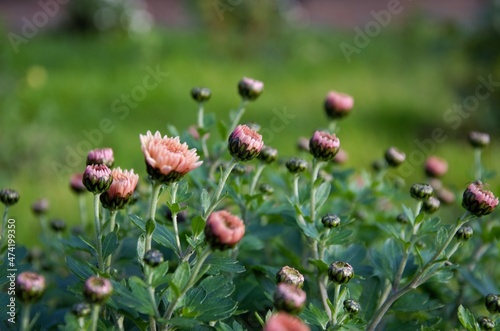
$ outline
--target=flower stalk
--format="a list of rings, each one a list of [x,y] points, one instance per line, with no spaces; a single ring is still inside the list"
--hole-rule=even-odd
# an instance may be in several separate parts
[[[28,331],[31,329],[30,326],[30,319],[31,309],[32,305],[29,303],[25,303],[23,307],[22,313],[21,316],[21,324],[20,331]]]
[[[149,211],[147,219],[150,220],[155,224],[156,224],[156,213],[157,205],[163,184],[153,181],[152,184],[152,193],[150,198],[150,202]],[[151,250],[151,247],[153,232],[149,233],[146,228],[145,252]]]
[[[98,267],[100,272],[104,272],[104,267],[102,247],[102,233],[100,217],[100,197],[101,193],[96,193],[92,196],[94,196],[94,223],[95,227],[96,247]]]

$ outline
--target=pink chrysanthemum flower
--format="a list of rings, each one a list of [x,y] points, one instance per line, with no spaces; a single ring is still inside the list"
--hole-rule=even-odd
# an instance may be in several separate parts
[[[264,145],[262,138],[262,136],[255,131],[251,129],[246,125],[238,125],[228,138],[228,148],[230,153],[236,160],[241,161],[248,161],[254,158],[259,155]]]
[[[149,130],[146,135],[140,135],[141,146],[146,162],[148,174],[155,180],[167,184],[180,180],[184,175],[200,166],[204,162],[198,161],[199,157],[196,152],[196,149],[190,149],[186,143],[181,143],[178,137],[162,137],[158,131],[153,135]]]
[[[204,232],[205,232],[206,239],[212,248],[222,250],[229,248],[233,248],[243,237],[245,233],[245,226],[242,220],[238,217],[224,210],[211,213],[207,220]]]
[[[100,199],[104,207],[108,209],[115,210],[122,209],[129,203],[137,185],[139,177],[138,175],[134,173],[133,169],[129,171],[127,170],[122,170],[121,168],[117,168],[112,170],[113,181],[109,189],[100,196]]]
[[[284,312],[279,312],[279,313],[272,315],[264,326],[263,331],[310,331],[310,328],[305,324],[298,318]]]
[[[110,169],[106,165],[102,164],[94,164],[92,165],[87,165],[86,169],[83,175],[82,181],[85,186],[87,190],[95,194],[99,194],[105,192],[110,186],[113,180]]]
[[[15,281],[16,287],[15,292],[17,297],[21,302],[28,303],[32,303],[37,301],[43,294],[46,288],[46,284],[44,276],[38,274],[33,272],[22,272],[17,276]]]
[[[430,177],[434,178],[441,177],[447,173],[448,169],[448,165],[447,161],[439,157],[435,156],[431,156],[426,160],[425,167],[425,173]]]
[[[95,149],[88,152],[86,164],[88,165],[97,164],[104,164],[110,168],[113,166],[114,162],[114,157],[113,150],[110,148],[104,148],[100,149]]]
[[[309,141],[310,153],[317,159],[325,161],[328,161],[333,159],[339,150],[340,146],[340,141],[335,134],[331,134],[327,132],[323,131],[316,131],[313,136]]]
[[[328,117],[332,119],[339,119],[344,117],[349,114],[353,106],[354,102],[353,97],[349,95],[334,91],[332,91],[327,94],[324,104],[324,107]]]
[[[481,216],[490,214],[494,210],[498,204],[498,200],[491,191],[483,189],[483,185],[481,181],[477,180],[469,185],[463,194],[462,206],[468,211],[472,214],[479,217]]]

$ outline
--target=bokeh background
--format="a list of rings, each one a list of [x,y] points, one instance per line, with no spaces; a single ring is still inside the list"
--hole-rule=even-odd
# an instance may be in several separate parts
[[[68,187],[70,174],[84,170],[86,152],[91,148],[112,147],[115,152],[115,165],[134,169],[145,178],[144,164],[138,135],[152,129],[167,134],[169,124],[183,130],[196,122],[197,105],[188,94],[193,86],[211,87],[212,97],[205,110],[226,121],[230,110],[239,106],[236,84],[245,75],[265,82],[264,94],[248,107],[242,121],[261,124],[266,143],[279,149],[282,158],[295,155],[298,136],[310,136],[314,130],[328,125],[322,104],[329,89],[354,95],[355,106],[351,115],[340,123],[338,134],[349,157],[346,167],[370,170],[370,164],[390,146],[396,146],[406,152],[409,160],[401,175],[408,185],[424,179],[422,168],[426,156],[433,154],[447,159],[451,167],[443,182],[460,192],[473,178],[473,152],[466,140],[470,130],[489,132],[493,142],[484,152],[484,164],[489,170],[490,189],[499,194],[500,181],[494,175],[500,160],[499,130],[500,116],[500,1],[446,0],[440,1],[352,0],[200,0],[196,1],[166,0],[0,0],[0,165],[0,187],[10,187],[20,191],[21,200],[10,212],[18,221],[18,242],[29,245],[36,239],[39,226],[29,207],[37,198],[48,198],[51,204],[48,218],[61,218],[70,223],[78,222],[77,200]],[[491,81],[487,96],[479,100],[475,92],[482,80]],[[447,138],[432,141],[434,130],[442,130]],[[469,111],[454,112],[454,106],[469,103]]]

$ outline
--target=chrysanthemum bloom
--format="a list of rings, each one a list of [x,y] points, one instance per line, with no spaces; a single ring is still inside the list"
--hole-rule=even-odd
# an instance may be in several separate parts
[[[109,279],[101,277],[91,276],[86,280],[84,285],[83,294],[86,300],[90,303],[97,304],[101,304],[105,302],[109,298],[112,293],[113,289],[112,285]]]
[[[328,276],[330,280],[334,282],[339,284],[343,284],[349,282],[354,276],[354,272],[353,268],[349,263],[345,262],[338,261],[331,264],[328,271]]]
[[[238,217],[224,210],[211,213],[206,223],[204,231],[205,235],[207,241],[213,249],[226,250],[224,249],[232,248],[243,238],[245,231],[245,226],[242,220]]]
[[[324,106],[327,116],[332,119],[339,119],[344,117],[349,114],[353,106],[354,102],[353,97],[349,95],[334,91],[332,91],[327,94],[324,104]]]
[[[70,187],[74,193],[79,194],[86,192],[87,190],[85,186],[82,181],[83,179],[83,175],[82,173],[73,174],[70,180]]]
[[[481,181],[477,180],[469,185],[463,194],[462,206],[469,212],[474,215],[479,217],[481,216],[490,214],[494,210],[498,204],[498,200],[491,191],[483,189],[483,185]]]
[[[48,211],[49,207],[49,201],[46,199],[39,199],[33,203],[31,207],[34,214],[37,215],[42,215],[46,213]]]
[[[329,213],[322,217],[321,221],[324,227],[329,229],[334,228],[339,226],[341,222],[341,220],[339,217],[339,216]]]
[[[111,171],[113,181],[108,190],[100,196],[100,200],[104,207],[108,209],[113,210],[123,209],[130,201],[138,182],[139,176],[134,173],[133,169],[129,171],[127,170],[123,170],[119,167]]]
[[[162,137],[158,131],[153,135],[149,130],[146,135],[140,135],[141,147],[145,158],[148,174],[155,180],[165,184],[173,183],[181,179],[184,175],[200,166],[203,161],[198,161],[199,157],[196,152],[196,149],[190,149],[186,143],[181,143],[178,137]]]
[[[340,140],[335,134],[331,134],[327,132],[323,131],[316,131],[313,135],[309,142],[310,152],[316,159],[325,161],[329,161],[333,159],[339,150],[340,146]]]
[[[2,189],[0,192],[0,200],[6,207],[14,205],[18,202],[20,197],[18,192],[14,190],[10,189]]]
[[[286,166],[289,171],[293,174],[297,174],[303,172],[307,169],[307,163],[305,160],[293,157],[286,162]]]
[[[411,197],[419,201],[424,201],[430,198],[434,193],[434,191],[431,185],[427,184],[419,183],[421,184],[413,184],[410,189],[410,191]]]
[[[238,125],[228,138],[228,149],[232,157],[239,161],[248,161],[258,156],[262,149],[264,144],[262,140],[262,136],[255,131],[251,129],[246,125]]]
[[[447,173],[448,169],[448,165],[447,161],[439,157],[435,156],[431,156],[426,160],[425,167],[425,173],[430,177],[434,178],[441,177]]]
[[[272,315],[264,326],[263,331],[310,331],[310,328],[303,322],[298,318],[292,315],[290,315],[284,312],[279,312],[276,314]]]
[[[201,87],[193,87],[191,91],[191,95],[194,100],[200,102],[204,102],[209,100],[211,96],[211,91],[209,88]]]
[[[264,163],[269,164],[275,161],[276,161],[278,155],[278,151],[275,149],[269,146],[263,146],[258,156],[258,159]]]
[[[113,150],[110,148],[105,148],[101,149],[95,149],[88,152],[86,164],[88,165],[97,164],[103,164],[109,167],[110,168],[112,167],[114,163],[114,159]]]
[[[92,165],[87,165],[86,169],[83,175],[82,181],[85,186],[87,190],[95,194],[99,194],[105,192],[109,188],[113,181],[111,170],[107,166],[103,164],[94,164]]]
[[[351,314],[356,314],[359,312],[360,308],[360,304],[356,301],[351,299],[348,299],[343,302],[343,306],[345,311]]]
[[[16,291],[16,296],[21,302],[28,303],[32,303],[37,301],[43,294],[45,290],[46,286],[45,279],[43,276],[33,272],[21,272],[16,278],[16,286],[15,293]]]
[[[264,88],[264,86],[263,82],[250,78],[244,77],[239,81],[238,86],[238,91],[241,97],[245,100],[253,101],[254,100],[258,98],[262,92]]]
[[[481,330],[488,330],[486,331],[494,330],[495,328],[495,322],[489,318],[485,316],[481,316],[477,318],[477,322],[479,325]]]
[[[297,270],[293,268],[288,266],[283,266],[276,275],[276,280],[278,284],[280,283],[284,283],[291,284],[299,288],[302,288],[304,283],[304,276]]]
[[[306,294],[303,290],[296,286],[292,284],[284,283],[279,283],[276,290],[274,294],[274,306],[279,310],[294,314],[298,314],[303,308],[306,302]]]
[[[424,212],[431,214],[439,210],[440,206],[440,200],[434,197],[430,197],[430,198],[424,201],[422,205],[422,208]]]
[[[487,295],[485,299],[485,306],[489,312],[493,314],[500,313],[500,295],[490,293],[490,294]]]
[[[475,148],[483,148],[490,144],[490,135],[487,133],[473,131],[469,133],[469,137],[468,138],[471,145]]]
[[[459,229],[458,229],[455,235],[458,241],[466,241],[473,237],[473,229],[469,226],[463,226]]]
[[[406,158],[406,154],[398,149],[394,147],[390,147],[386,152],[384,156],[386,161],[389,166],[393,167],[397,167],[402,164],[405,160]]]

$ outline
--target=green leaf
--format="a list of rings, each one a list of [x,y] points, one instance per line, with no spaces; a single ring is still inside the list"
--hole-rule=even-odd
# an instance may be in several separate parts
[[[167,229],[167,227],[161,224],[157,224],[155,232],[153,234],[153,240],[162,245],[169,248],[175,252],[177,251],[176,246],[175,237],[173,233]],[[129,217],[136,226],[143,231],[145,231],[146,226],[144,221],[138,216],[133,214],[129,214]],[[142,254],[138,256],[143,256]]]
[[[148,219],[147,223],[146,221],[146,234],[149,235],[153,234],[155,230],[156,226],[156,224],[155,220],[151,219]]]
[[[87,240],[83,240],[81,236],[75,237],[77,236],[72,236],[72,237],[66,240],[67,239],[61,239],[61,243],[65,246],[74,249],[82,251],[87,251],[85,252],[91,253],[95,252],[95,249],[93,245]]]
[[[168,301],[172,301],[180,295],[182,290],[186,285],[189,279],[190,275],[190,267],[188,262],[182,262],[177,268],[169,281],[170,287],[171,285],[171,290],[168,294]]]
[[[464,327],[469,331],[480,331],[480,328],[476,322],[476,320],[473,314],[467,309],[460,305],[458,309],[458,317],[461,324]]]
[[[90,276],[94,276],[94,273],[92,269],[88,264],[81,261],[78,261],[69,256],[66,257],[66,262],[68,267],[71,272],[79,278],[83,280],[87,280]]]
[[[103,259],[105,259],[114,252],[119,245],[119,243],[117,235],[115,232],[110,232],[112,233],[107,234],[104,239],[103,242]]]
[[[318,308],[312,304],[308,304],[310,305],[304,309],[299,316],[300,317],[307,323],[310,324],[320,326],[322,330],[325,330],[329,320],[328,316],[324,310]]]
[[[143,264],[142,258],[144,257],[145,251],[145,246],[146,238],[144,233],[143,233],[139,236],[137,244],[137,254],[139,261]]]
[[[315,266],[321,274],[325,274],[328,272],[329,266],[324,261],[317,259],[308,259],[309,263]]]
[[[361,311],[362,316],[364,320],[370,320],[372,317],[377,307],[379,296],[382,291],[382,280],[378,277],[374,276],[367,279],[367,281],[363,287],[363,291],[359,301],[363,303],[363,308]]]
[[[191,220],[191,224],[193,236],[197,237],[198,235],[202,233],[205,227],[206,223],[204,219],[200,216],[196,216]]]
[[[309,222],[305,224],[301,222],[301,221],[297,219],[297,223],[300,228],[304,234],[305,235],[308,237],[312,238],[317,241],[319,241],[320,240],[318,231],[317,230],[314,224]]]
[[[410,224],[413,225],[415,224],[415,217],[412,210],[406,206],[405,205],[401,206],[403,207],[404,214],[405,214]]]
[[[204,215],[210,206],[210,197],[208,191],[205,189],[203,189],[201,193],[201,204],[203,211],[203,213]]]
[[[435,310],[442,308],[445,305],[437,300],[430,299],[429,294],[425,293],[420,293],[412,292],[403,296],[396,301],[392,306],[392,310],[400,312],[421,312]]]
[[[373,265],[376,271],[376,274],[385,276],[387,278],[392,281],[395,273],[398,268],[398,264],[400,260],[402,254],[401,247],[396,243],[394,239],[387,239],[384,244],[382,251],[374,250],[371,251],[371,257]]]
[[[167,273],[169,268],[169,261],[165,261],[152,269],[151,274],[151,283],[153,287],[157,287],[164,284],[168,283],[168,279],[166,276]]]
[[[111,298],[114,304],[119,308],[124,306],[131,308],[137,312],[149,315],[155,314],[151,303],[149,299],[149,295],[144,283],[141,279],[133,275],[127,282],[128,286],[121,282],[112,281],[113,287],[113,295]]]
[[[315,194],[315,208],[318,209],[325,203],[328,198],[331,188],[331,184],[328,182],[324,182],[316,189]]]
[[[169,131],[170,135],[175,136],[180,136],[178,129],[173,125],[171,124],[167,124],[167,130]]]
[[[350,239],[350,238],[354,232],[353,230],[349,230],[345,229],[338,232],[332,231],[327,239],[325,243],[325,246],[336,245],[340,245],[349,243]]]
[[[218,121],[217,126],[218,131],[220,136],[223,140],[227,140],[228,134],[228,129],[226,124],[222,121]]]
[[[207,259],[205,263],[210,266],[207,272],[212,275],[220,274],[221,272],[236,273],[241,273],[245,271],[245,268],[235,260],[232,258],[221,255],[211,254]]]

